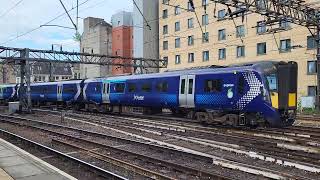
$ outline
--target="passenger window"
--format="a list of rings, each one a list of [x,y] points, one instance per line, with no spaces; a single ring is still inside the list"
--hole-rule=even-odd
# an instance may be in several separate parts
[[[185,94],[185,79],[182,79],[180,88],[181,90],[180,94]]]
[[[136,84],[132,83],[129,83],[128,88],[129,88],[129,92],[136,92]]]
[[[96,86],[96,92],[100,92],[101,94],[101,86],[102,85],[98,84]]]
[[[209,93],[214,93],[221,92],[222,90],[222,80],[205,80],[205,83],[204,92]]]
[[[188,94],[192,94],[193,92],[193,79],[189,79],[188,92]]]
[[[245,80],[243,76],[242,75],[239,79],[238,86],[238,93],[241,95],[245,94],[244,93],[245,84]]]
[[[125,84],[123,83],[117,83],[116,85],[115,83],[114,89],[116,93],[123,93],[125,88]]]
[[[144,83],[142,86],[142,91],[147,92],[151,92],[151,84],[149,83]]]
[[[106,94],[106,85],[108,84],[104,83],[103,84],[103,94]]]
[[[156,88],[158,92],[167,92],[168,90],[168,83],[166,82],[162,82],[158,83]]]
[[[110,84],[107,84],[107,94],[111,93],[110,92]]]

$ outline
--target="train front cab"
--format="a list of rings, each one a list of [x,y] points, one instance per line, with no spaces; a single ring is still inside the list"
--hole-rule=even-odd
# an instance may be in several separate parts
[[[266,72],[265,71],[265,76],[267,81],[269,92],[270,100],[273,108],[279,113],[280,119],[278,126],[289,126],[293,124],[295,120],[296,115],[297,103],[297,85],[298,67],[296,62],[280,62],[275,64],[274,64],[273,68]]]

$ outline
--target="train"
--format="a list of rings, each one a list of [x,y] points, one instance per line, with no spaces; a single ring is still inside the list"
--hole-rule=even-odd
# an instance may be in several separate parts
[[[138,107],[142,108],[144,113],[151,114],[161,113],[163,109],[168,109],[176,116],[190,118],[200,123],[225,125],[237,127],[247,126],[282,127],[291,126],[294,122],[296,118],[297,102],[297,85],[298,67],[296,62],[261,61],[259,62],[245,63],[226,66],[211,66],[187,69],[167,71],[159,73],[128,75],[123,75],[101,78],[85,79],[56,82],[31,83],[30,88],[31,98],[33,106],[44,104],[62,104],[71,106],[75,109],[94,110],[101,112],[117,112],[121,113],[124,107]],[[20,96],[19,94],[20,84],[0,85],[0,101],[4,103],[12,101],[17,101]]]

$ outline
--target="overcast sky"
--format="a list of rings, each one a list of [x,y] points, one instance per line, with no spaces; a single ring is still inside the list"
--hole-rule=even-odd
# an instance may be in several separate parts
[[[43,27],[24,35],[26,33],[53,19],[65,11],[58,0],[0,0],[0,46],[18,47],[22,47],[44,49],[51,49],[51,44],[62,44],[65,50],[73,51],[72,50],[78,51],[79,47],[78,43],[73,40],[74,30],[55,27]],[[112,14],[122,10],[128,11],[132,11],[132,0],[79,0],[79,4],[89,1],[79,7],[79,24],[80,32],[82,32],[83,17],[84,18],[89,16],[102,18],[109,22],[110,22]],[[50,23],[52,25],[58,25],[72,27],[72,24],[66,14]],[[68,10],[76,6],[76,0],[62,0]],[[76,9],[70,12],[73,19],[76,20]],[[57,45],[56,49],[59,49]]]

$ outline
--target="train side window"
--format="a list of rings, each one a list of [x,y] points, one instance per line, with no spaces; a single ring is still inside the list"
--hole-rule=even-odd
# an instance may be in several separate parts
[[[111,93],[110,92],[110,84],[106,84],[107,88],[107,94]]]
[[[129,83],[128,86],[129,90],[128,88],[129,92],[136,92],[136,84],[132,83]]]
[[[143,84],[141,89],[143,90],[141,91],[147,92],[151,92],[151,84],[149,83],[145,83]]]
[[[243,76],[240,76],[238,84],[238,93],[242,95],[244,94],[245,82],[245,80]]]
[[[73,93],[75,91],[73,87],[65,87],[64,90],[65,93]]]
[[[192,94],[193,92],[193,79],[189,79],[188,92],[188,94]]]
[[[181,90],[180,89],[180,94],[185,94],[185,79],[182,79],[180,88]]]
[[[102,89],[103,94],[106,94],[106,85],[108,84],[104,83],[103,84],[103,91]]]
[[[167,92],[168,90],[168,82],[159,82],[156,87],[157,91],[160,92]]]
[[[219,80],[205,80],[205,83],[204,92],[209,93],[214,93],[221,92],[222,90],[222,80],[218,79]]]
[[[116,83],[114,87],[116,93],[123,93],[125,88],[125,84],[123,83]]]
[[[97,84],[95,90],[96,88],[96,92],[100,92],[101,94],[101,85],[99,84]]]

